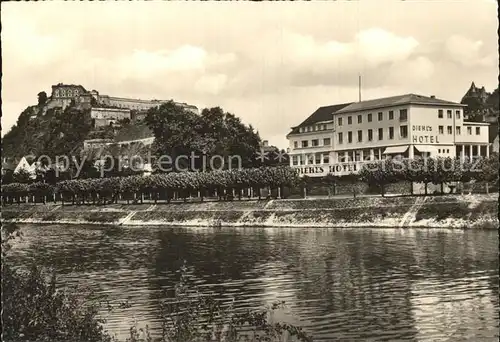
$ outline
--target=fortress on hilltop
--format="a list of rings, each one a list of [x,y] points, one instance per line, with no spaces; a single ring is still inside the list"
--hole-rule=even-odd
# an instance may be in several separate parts
[[[101,107],[106,108],[125,109],[139,111],[146,111],[151,108],[158,106],[170,100],[161,100],[153,99],[149,100],[118,97],[106,95],[101,95],[97,90],[87,91],[82,85],[66,84],[60,83],[52,86],[52,92],[46,103],[45,110],[58,107],[63,110],[67,107],[74,101],[74,104],[82,108]],[[180,106],[192,112],[198,113],[198,109],[196,106],[174,101],[176,105]]]

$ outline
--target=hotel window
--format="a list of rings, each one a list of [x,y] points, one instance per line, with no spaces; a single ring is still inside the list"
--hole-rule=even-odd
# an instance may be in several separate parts
[[[439,134],[444,134],[444,126],[438,126],[438,130]]]
[[[394,112],[393,111],[389,111],[389,120],[393,120],[394,118]]]
[[[312,131],[312,127],[310,126],[308,126],[307,129],[308,132],[311,132]]]
[[[369,113],[367,117],[369,118],[367,118],[368,122],[372,122],[372,115],[370,112],[370,115]]]
[[[361,151],[355,151],[354,156],[354,160],[357,161],[361,161]]]
[[[384,129],[380,128],[378,130],[378,140],[383,140],[383,130]]]
[[[323,144],[324,146],[328,146],[331,145],[331,139],[329,138],[324,138],[323,140]]]
[[[305,157],[301,155],[298,156],[299,162],[300,165],[305,165]]]
[[[343,133],[338,133],[338,140],[339,144],[343,144]]]
[[[316,153],[315,156],[315,164],[321,164],[322,158],[322,154],[320,153]]]
[[[400,126],[400,136],[403,140],[404,139],[408,137],[408,126],[404,125],[406,126]]]
[[[301,142],[301,147],[304,148],[308,147],[308,141],[306,140]]]
[[[348,133],[348,143],[352,143],[352,133],[350,130]]]
[[[328,164],[329,162],[329,154],[323,154],[323,162],[324,164]]]
[[[467,133],[468,135],[472,135],[472,128],[471,127],[467,127]]]
[[[296,156],[292,156],[292,164],[294,165],[298,165],[298,157]]]
[[[363,138],[362,134],[362,130],[358,130],[357,134],[358,142],[362,142]]]
[[[476,135],[480,135],[480,127],[476,127],[475,132],[476,130]]]
[[[382,112],[378,112],[378,121],[382,121],[383,119],[383,113]]]
[[[312,131],[316,131],[317,126],[312,126]]]
[[[342,118],[340,118],[342,117],[338,118],[338,126],[342,126]]]
[[[447,132],[448,134],[452,134],[453,133],[452,130],[452,126],[447,126]]]
[[[407,109],[401,109],[400,112],[400,116],[399,118],[400,122],[406,122],[407,120]]]
[[[363,150],[363,160],[367,161],[371,160],[371,154],[370,150]]]
[[[373,131],[372,129],[368,129],[368,141],[372,141],[373,139]]]
[[[327,126],[325,123],[323,126],[323,130],[327,130]]]
[[[307,157],[307,161],[308,165],[310,165],[314,164],[314,155],[312,154],[308,154]]]
[[[352,123],[352,116],[348,116],[348,124],[351,125]]]
[[[452,110],[447,110],[447,117],[448,119],[452,119]]]
[[[295,149],[298,148],[298,142],[296,141],[294,141],[294,147]]]
[[[456,135],[461,135],[461,127],[456,127]]]
[[[315,147],[319,146],[319,140],[317,139],[313,139],[311,142],[311,146]]]
[[[362,115],[358,115],[357,120],[358,118],[358,124],[361,123],[362,123]]]
[[[438,149],[438,153],[441,153],[441,149]]]
[[[394,139],[394,127],[389,127],[389,139],[392,139],[390,140]]]
[[[438,111],[438,118],[443,118],[443,111],[444,110],[440,109]]]
[[[457,110],[456,113],[456,119],[460,119],[460,110]]]
[[[448,149],[447,148],[446,153],[449,153],[450,150]]]

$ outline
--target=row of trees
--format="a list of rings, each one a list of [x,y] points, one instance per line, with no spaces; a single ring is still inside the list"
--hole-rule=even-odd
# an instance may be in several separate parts
[[[488,192],[488,183],[498,182],[498,175],[499,163],[498,154],[494,154],[487,158],[480,158],[473,160],[454,158],[428,158],[406,159],[389,159],[365,164],[358,175],[352,174],[345,178],[349,182],[353,183],[361,181],[371,186],[377,187],[383,197],[385,193],[385,187],[389,184],[404,181],[414,183],[423,183],[425,187],[425,194],[429,193],[427,186],[430,183],[441,186],[441,193],[444,193],[444,184],[454,182],[486,182],[486,192]],[[341,178],[329,175],[325,179],[326,183],[337,184]]]
[[[163,198],[169,202],[175,195],[186,200],[193,192],[198,192],[201,199],[211,194],[215,194],[220,199],[226,199],[236,196],[241,199],[244,189],[257,189],[260,198],[260,189],[266,187],[277,189],[280,193],[283,187],[296,185],[299,180],[298,173],[290,167],[263,167],[250,169],[217,171],[211,172],[190,172],[158,174],[147,176],[138,176],[82,179],[67,180],[59,182],[54,185],[48,183],[38,182],[30,184],[20,183],[6,184],[2,186],[2,196],[4,203],[20,203],[22,197],[35,196],[35,201],[46,202],[47,198],[54,199],[56,194],[61,195],[61,200],[70,199],[72,203],[79,202],[86,203],[112,203],[117,201],[120,196],[128,200],[142,200],[145,194],[156,201]]]
[[[185,199],[195,193],[202,199],[215,194],[220,199],[226,199],[236,196],[241,199],[244,190],[257,189],[260,198],[260,188],[277,189],[279,198],[284,187],[300,186],[306,190],[312,181],[307,177],[299,178],[297,171],[287,166],[205,172],[178,172],[153,174],[145,177],[139,175],[123,177],[93,178],[65,180],[52,184],[44,182],[6,184],[2,186],[2,195],[5,202],[8,197],[8,202],[20,201],[20,197],[33,196],[43,202],[59,193],[62,200],[70,198],[71,201],[99,203],[116,202],[119,196],[128,200],[142,200],[145,195],[154,200],[163,199],[169,201],[176,196]],[[388,184],[404,181],[414,183],[423,183],[427,195],[427,183],[440,184],[442,194],[445,183],[456,182],[485,182],[487,193],[489,183],[498,182],[499,156],[495,154],[487,158],[475,160],[463,160],[452,158],[402,159],[404,160],[389,159],[365,164],[358,174],[351,174],[342,176],[328,175],[321,180],[324,185],[355,184],[362,182],[378,189],[383,197]]]

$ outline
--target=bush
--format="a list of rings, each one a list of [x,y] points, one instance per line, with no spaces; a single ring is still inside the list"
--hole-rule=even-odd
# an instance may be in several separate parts
[[[8,253],[10,242],[13,238],[20,236],[19,231],[15,226],[2,227],[2,294],[3,306],[2,315],[3,341],[112,341],[111,337],[104,331],[103,325],[104,321],[98,317],[100,306],[91,296],[78,296],[71,292],[56,287],[56,278],[54,272],[48,277],[46,272],[35,265],[31,266],[27,271],[12,268],[9,262]]]

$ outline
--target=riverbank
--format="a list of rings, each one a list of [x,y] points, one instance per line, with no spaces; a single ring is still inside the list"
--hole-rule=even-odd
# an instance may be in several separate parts
[[[4,222],[54,224],[87,224],[149,226],[153,225],[211,227],[217,226],[254,227],[399,227],[476,228],[489,229],[498,228],[498,194],[478,195],[458,195],[426,197],[417,196],[344,198],[246,201],[160,204],[116,204],[103,206],[81,205],[71,205],[65,206],[53,204],[41,205],[26,204],[2,206],[2,218]]]

